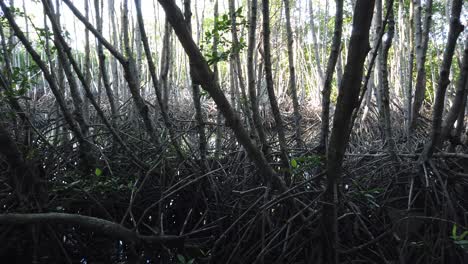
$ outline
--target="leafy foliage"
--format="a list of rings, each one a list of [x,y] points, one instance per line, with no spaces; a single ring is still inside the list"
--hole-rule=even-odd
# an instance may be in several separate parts
[[[292,172],[295,178],[297,178],[304,177],[310,169],[317,167],[323,163],[323,159],[324,157],[317,155],[306,155],[300,157],[292,158],[290,161]]]
[[[232,55],[238,53],[247,46],[245,39],[241,36],[237,44],[233,43],[232,39],[229,38],[232,27],[232,19],[236,19],[235,25],[237,31],[239,27],[246,27],[248,23],[242,12],[242,7],[239,7],[234,13],[232,18],[226,13],[220,16],[215,17],[213,29],[206,31],[204,35],[204,39],[202,41],[201,48],[209,64],[211,65],[219,62],[228,60]],[[213,41],[215,38],[218,42],[217,51],[213,51]]]
[[[10,89],[5,90],[0,94],[0,98],[16,98],[23,97],[29,90],[32,86],[37,84],[37,81],[33,78],[31,78],[31,73],[38,71],[38,66],[33,63],[28,66],[20,67],[12,67],[11,77],[10,82]]]
[[[466,239],[468,236],[468,231],[461,232],[463,233],[459,235],[458,236],[457,225],[453,225],[452,231],[451,238],[455,244],[461,247],[464,251],[468,252],[468,239]]]

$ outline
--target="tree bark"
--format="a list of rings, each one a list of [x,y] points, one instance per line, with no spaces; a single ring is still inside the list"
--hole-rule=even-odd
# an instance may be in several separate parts
[[[186,159],[185,158],[177,141],[176,135],[165,106],[161,93],[161,88],[158,80],[156,74],[156,67],[153,60],[151,56],[151,50],[149,45],[147,36],[142,15],[141,6],[141,0],[135,0],[135,6],[137,15],[137,19],[139,28],[139,32],[141,35],[141,39],[146,57],[148,65],[148,69],[150,73],[158,104],[159,105],[164,124],[168,130],[171,143],[175,150],[180,160]]]
[[[416,81],[413,106],[411,117],[410,132],[411,132],[415,129],[419,116],[419,112],[421,108],[424,101],[426,88],[426,72],[425,67],[426,57],[428,48],[430,27],[431,25],[433,0],[428,0],[426,3],[426,7],[424,23],[420,39],[416,46],[416,56],[417,64],[416,62],[417,70]],[[416,18],[417,24],[417,31],[420,31],[420,23],[417,22],[420,18],[420,12],[418,12],[419,18]],[[420,9],[420,3],[417,8]],[[420,2],[420,0],[416,1]]]
[[[265,70],[265,74],[267,90],[273,116],[275,121],[281,155],[281,159],[284,169],[289,168],[289,157],[288,159],[286,140],[283,123],[280,110],[278,104],[273,85],[273,80],[272,67],[270,45],[270,21],[269,0],[262,0],[263,28],[263,46],[264,50]]]
[[[136,72],[136,63],[132,56],[130,45],[128,29],[128,15],[127,0],[124,1],[123,16],[123,40],[125,52],[125,56],[123,55],[106,40],[104,38],[89,22],[69,0],[63,0],[63,1],[80,21],[84,24],[87,29],[91,31],[94,35],[122,65],[124,69],[124,74],[134,103],[145,126],[147,132],[154,145],[160,145],[158,137],[150,118],[149,109],[140,93],[140,81]]]
[[[321,63],[319,48],[317,40],[316,31],[314,20],[314,18],[312,0],[309,0],[309,7],[310,29],[311,31],[313,44],[314,54],[317,69],[319,80],[319,87],[323,87],[324,81],[324,75]]]
[[[302,139],[301,120],[300,107],[297,94],[296,79],[296,75],[294,61],[294,53],[293,46],[294,42],[290,14],[290,0],[284,0],[284,6],[286,22],[287,42],[288,63],[289,67],[289,88],[292,98],[294,118],[295,131],[295,136],[296,144],[298,148],[302,148],[304,144],[303,145]]]
[[[164,9],[168,19],[173,27],[176,34],[185,51],[194,65],[195,72],[194,73],[194,79],[195,83],[200,84],[209,94],[212,97],[219,109],[223,114],[226,120],[226,125],[231,128],[240,144],[245,148],[248,155],[254,162],[260,171],[266,183],[271,183],[276,188],[282,190],[288,189],[283,181],[273,170],[266,160],[262,153],[258,150],[250,139],[249,135],[243,126],[238,115],[233,110],[227,99],[216,81],[216,78],[210,69],[207,62],[201,53],[194,41],[186,24],[182,13],[173,0],[158,0]]]
[[[437,87],[433,109],[432,128],[429,141],[427,142],[424,150],[421,156],[421,161],[427,161],[432,155],[436,147],[440,147],[442,130],[441,132],[442,118],[444,109],[445,95],[449,82],[449,75],[456,43],[460,34],[463,30],[463,26],[460,21],[460,16],[463,4],[462,5],[462,0],[452,0],[452,8],[450,20],[450,26],[446,46],[444,51],[442,63],[440,67],[439,80],[438,78]]]
[[[118,68],[117,61],[115,57],[111,57],[110,60],[111,69],[112,73],[112,86],[114,93],[115,97],[114,104],[115,102],[115,107],[119,107],[120,103],[119,102],[120,99],[119,94],[120,94],[119,89],[120,89],[119,84],[119,73]],[[115,19],[114,0],[109,0],[108,7],[109,5],[108,16],[111,21],[111,25],[109,28],[109,32],[111,32],[112,44],[114,45],[118,45],[118,40],[117,29]]]
[[[254,60],[254,53],[256,45],[256,39],[255,41],[257,22],[257,0],[252,0],[251,3],[250,16],[248,38],[247,63],[247,69],[248,87],[250,98],[250,102],[252,110],[253,120],[258,137],[263,152],[266,156],[268,152],[268,144],[266,140],[266,137],[260,114],[257,94],[255,77]]]
[[[115,127],[107,120],[104,113],[95,99],[92,92],[88,82],[84,74],[82,73],[80,68],[74,58],[70,48],[65,41],[62,35],[57,35],[57,41],[62,45],[70,63],[74,70],[83,87],[85,94],[95,109],[98,115],[114,137],[117,141],[120,144],[135,163],[138,167],[144,168],[148,167],[136,157],[134,153],[123,140],[117,132]],[[44,5],[45,9],[47,14],[48,14],[49,18],[53,18],[53,15],[50,10],[48,5]],[[51,20],[54,31],[59,31],[59,26]]]
[[[441,146],[445,139],[450,138],[451,131],[455,122],[460,115],[464,114],[465,110],[463,106],[467,96],[468,70],[468,35],[466,36],[464,49],[462,65],[460,69],[460,73],[457,81],[455,97],[452,106],[449,110],[448,114],[444,119],[442,123],[441,141],[440,142]],[[458,122],[457,127],[462,126]]]
[[[343,19],[343,0],[336,0],[336,9],[334,31],[331,49],[326,70],[324,86],[322,92],[322,108],[321,117],[322,121],[321,126],[319,144],[319,151],[320,149],[324,155],[327,148],[329,129],[330,107],[331,83],[332,83],[334,70],[339,56],[340,56],[340,51],[342,31]]]
[[[112,117],[113,122],[115,122],[117,115],[117,109],[114,98],[114,94],[110,84],[105,62],[106,60],[104,53],[102,44],[98,40],[97,45],[98,61],[102,79],[103,84],[108,98],[111,111]],[[94,0],[95,10],[95,17],[97,25],[97,30],[101,35],[103,26],[102,17],[100,14],[101,13],[100,2],[99,0]],[[89,73],[90,66],[88,62],[89,67],[85,67],[86,79],[90,79]],[[88,30],[86,30],[86,35],[90,34]],[[90,82],[88,82],[88,86],[90,86]],[[87,58],[90,56],[86,54]],[[89,43],[88,45],[88,51],[89,49]]]
[[[163,101],[164,105],[164,109],[167,113],[168,110],[169,92],[168,80],[168,76],[170,65],[171,56],[170,51],[170,43],[171,29],[168,21],[166,20],[164,28],[163,43],[161,54],[160,81],[161,81]]]
[[[192,80],[192,93],[195,110],[195,115],[197,123],[197,127],[199,139],[199,149],[202,167],[205,170],[208,166],[206,158],[207,150],[207,143],[205,131],[205,124],[201,105],[201,101],[200,88],[198,84],[195,84]],[[190,5],[191,1],[189,0],[184,0],[184,12],[185,20],[189,28],[190,33],[192,33],[191,18],[192,14]],[[192,77],[194,70],[190,66],[190,73]]]
[[[409,30],[408,34],[409,36],[408,41],[409,39],[408,59],[409,57],[407,75],[408,77],[406,85],[406,105],[405,110],[406,130],[408,137],[410,134],[410,129],[411,125],[410,125],[412,118],[412,110],[411,112],[412,106],[413,81],[414,61],[415,39],[414,34],[415,36],[414,29],[415,25],[414,20],[414,5],[413,0],[410,1],[409,20]]]
[[[40,56],[33,48],[30,42],[26,38],[24,34],[21,30],[12,16],[10,10],[6,6],[4,0],[0,0],[0,5],[3,11],[6,18],[15,34],[22,43],[35,62],[41,70],[51,89],[51,90],[55,97],[58,105],[64,116],[65,120],[73,133],[77,139],[78,142],[82,147],[85,143],[85,138],[82,133],[79,127],[76,123],[71,113],[67,107],[65,101],[61,92],[57,85],[56,80],[52,75],[48,69],[46,64],[42,61]],[[80,158],[84,161],[92,159],[84,150],[80,148]]]
[[[49,224],[60,224],[75,225],[90,230],[90,231],[102,234],[118,239],[122,240],[128,243],[142,242],[151,243],[157,243],[165,245],[174,244],[179,245],[183,245],[184,240],[182,237],[167,235],[144,236],[139,234],[133,230],[128,229],[117,223],[94,217],[75,214],[59,213],[47,213],[25,214],[8,213],[0,215],[0,224],[9,225],[40,224],[38,223]]]
[[[339,263],[338,248],[337,212],[338,198],[338,185],[341,177],[342,165],[345,151],[348,145],[350,134],[350,130],[353,110],[356,108],[359,102],[359,91],[361,84],[365,59],[369,50],[369,33],[374,5],[374,1],[362,0],[357,0],[354,11],[353,22],[353,28],[349,45],[349,50],[342,83],[339,90],[337,102],[330,139],[329,148],[327,155],[327,184],[324,199],[322,222],[324,226],[323,230],[326,241],[324,249],[324,253],[325,263]]]
[[[381,51],[382,52],[379,63],[381,64],[381,80],[379,81],[380,85],[382,102],[382,107],[380,115],[383,120],[384,139],[387,145],[388,150],[391,157],[394,161],[398,161],[398,158],[396,154],[396,147],[395,142],[393,136],[391,124],[391,114],[390,105],[389,90],[388,63],[388,56],[389,50],[392,44],[394,33],[394,24],[395,26],[393,9],[388,9],[389,13],[388,26],[387,36],[383,43]],[[383,14],[377,14],[381,16]]]

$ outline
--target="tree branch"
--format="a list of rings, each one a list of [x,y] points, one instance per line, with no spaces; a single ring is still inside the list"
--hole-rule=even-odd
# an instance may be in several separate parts
[[[10,214],[4,214],[0,215],[0,225],[11,224],[9,225],[32,224],[44,223],[51,224],[57,224],[78,225],[86,229],[128,242],[141,242],[167,244],[180,244],[184,242],[184,238],[179,236],[167,235],[147,236],[139,235],[134,231],[126,228],[119,224],[106,220],[94,217],[75,214],[61,213],[42,213],[22,214],[12,213]]]

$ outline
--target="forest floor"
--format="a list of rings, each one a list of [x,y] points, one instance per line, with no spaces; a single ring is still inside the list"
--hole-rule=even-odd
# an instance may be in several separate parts
[[[259,173],[236,143],[231,131],[223,127],[222,155],[217,159],[212,152],[208,157],[208,168],[202,168],[196,154],[196,127],[190,110],[171,111],[181,142],[185,142],[188,158],[184,161],[177,160],[168,143],[164,148],[154,146],[143,137],[143,130],[127,104],[119,111],[127,114],[119,117],[119,129],[139,159],[152,166],[149,171],[137,167],[122,150],[112,144],[112,138],[96,119],[93,126],[95,137],[91,140],[100,147],[100,164],[92,174],[84,175],[76,170],[77,153],[70,144],[52,140],[50,144],[38,143],[25,151],[45,168],[44,180],[50,195],[43,211],[72,213],[93,216],[120,223],[143,234],[163,234],[180,236],[183,240],[170,245],[133,245],[76,227],[43,225],[15,228],[2,233],[9,237],[7,246],[0,250],[0,255],[14,258],[22,254],[36,259],[40,263],[112,263],[126,262],[135,257],[147,263],[320,263],[323,241],[321,226],[321,196],[325,187],[324,157],[314,151],[318,137],[320,122],[317,111],[303,112],[304,149],[290,148],[292,181],[286,193],[274,190],[262,184],[255,175]],[[468,155],[455,153],[467,153],[467,145],[462,145],[452,152],[439,152],[427,164],[418,161],[430,123],[423,121],[412,138],[407,138],[403,129],[394,131],[397,147],[398,160],[394,160],[388,154],[380,133],[376,114],[370,110],[365,120],[358,117],[344,163],[344,172],[339,193],[338,224],[341,261],[345,263],[468,263],[467,229],[468,223]],[[52,118],[53,104],[45,100],[35,111],[46,118],[36,123],[37,132],[46,135],[63,124],[63,120]],[[216,116],[208,111],[207,132],[208,138],[214,138],[216,133]],[[15,204],[2,198],[4,211],[26,211]],[[279,169],[277,146],[272,143],[271,155],[267,158]],[[403,116],[395,111],[393,115],[394,128],[402,128]],[[284,109],[287,126],[292,135],[292,113]],[[270,142],[275,142],[272,124],[265,122]]]

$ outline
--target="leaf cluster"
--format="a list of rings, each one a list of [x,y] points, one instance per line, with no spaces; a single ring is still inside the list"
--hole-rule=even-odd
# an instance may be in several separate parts
[[[235,43],[228,37],[233,27],[233,20],[235,20],[235,30],[239,31],[239,28],[247,27],[248,21],[242,13],[244,8],[240,7],[233,13],[232,18],[226,13],[215,17],[214,25],[211,30],[205,31],[201,46],[201,48],[207,60],[210,65],[223,61],[227,61],[233,54],[237,54],[247,46],[245,39],[241,36],[237,43]],[[214,41],[217,41],[217,50],[213,50]]]
[[[37,84],[37,81],[30,77],[32,72],[38,71],[38,66],[33,63],[28,66],[20,67],[12,67],[10,84],[10,88],[3,91],[0,97],[14,98],[18,98],[24,96],[29,91],[32,86]]]
[[[296,157],[291,159],[290,162],[292,173],[296,179],[297,178],[306,175],[306,172],[313,168],[320,166],[323,162],[324,157],[319,155],[303,155],[305,156]]]
[[[461,232],[463,233],[459,235],[458,236],[457,225],[453,225],[452,231],[451,238],[455,244],[461,247],[464,251],[468,252],[468,238],[467,240],[468,235],[468,231]]]

